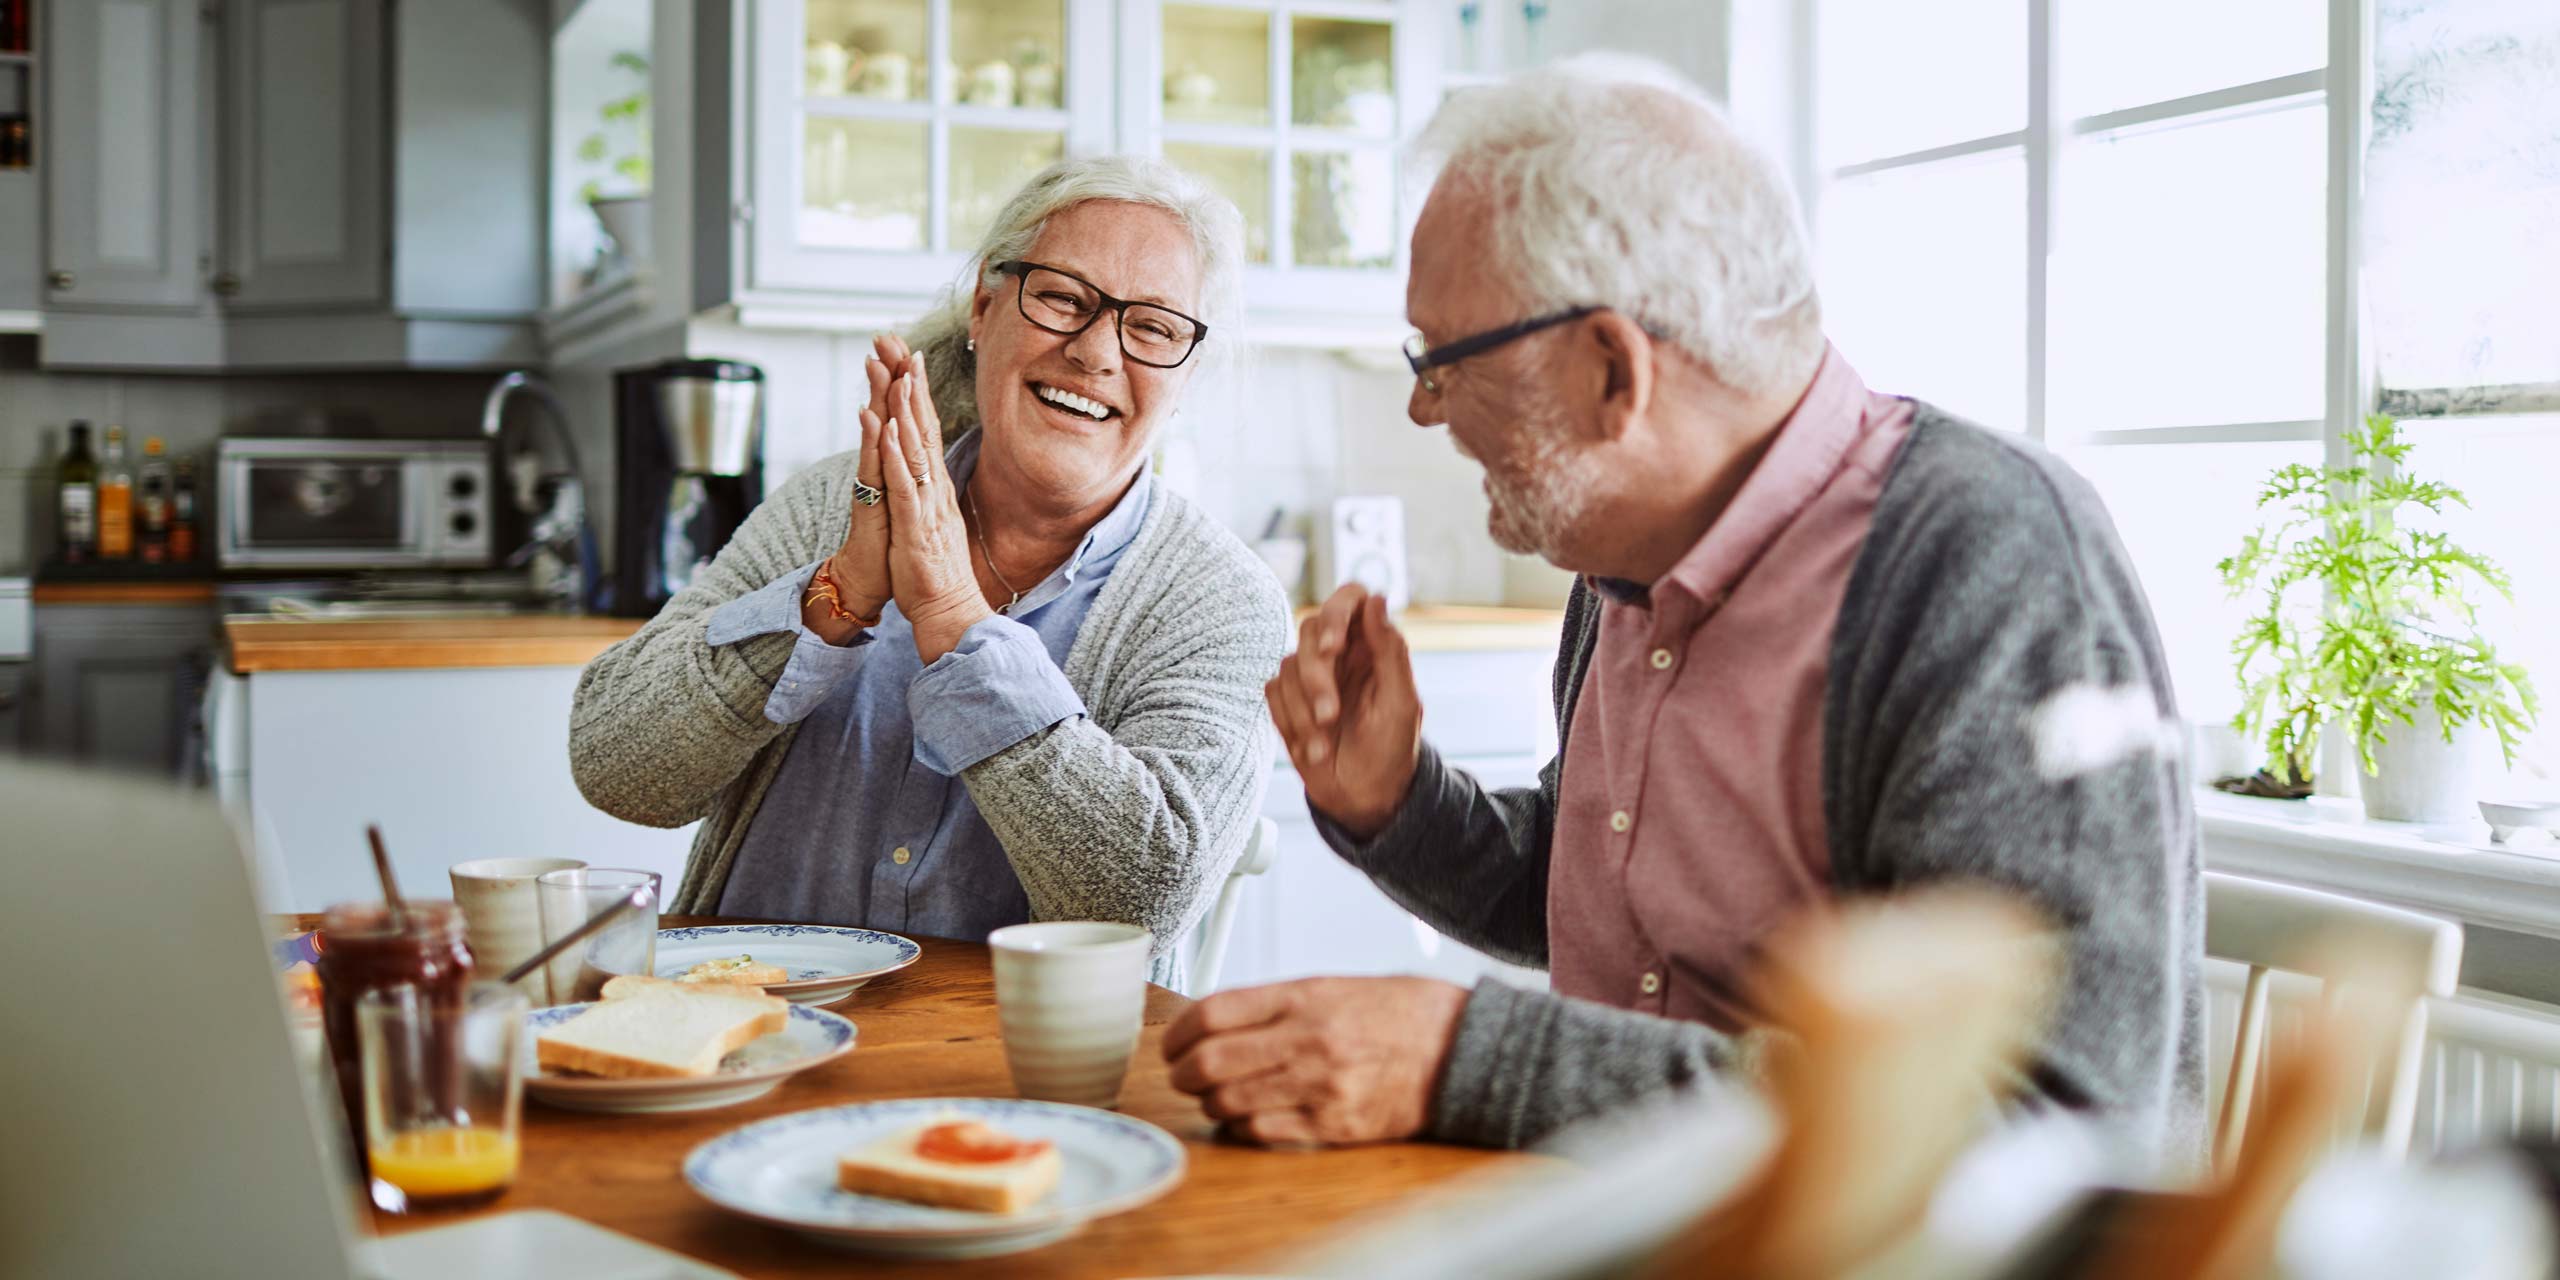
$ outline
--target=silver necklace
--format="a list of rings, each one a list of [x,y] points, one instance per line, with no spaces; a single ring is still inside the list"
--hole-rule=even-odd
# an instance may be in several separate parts
[[[1007,580],[997,565],[984,534],[985,521],[975,501],[974,483],[965,492],[971,515],[975,518],[976,526],[973,532],[990,571],[1004,589],[1010,593],[1010,599],[999,612],[1008,613],[1020,600],[1023,594]]]

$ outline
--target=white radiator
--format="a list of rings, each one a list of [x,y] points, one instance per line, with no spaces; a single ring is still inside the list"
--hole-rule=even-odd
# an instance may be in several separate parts
[[[2453,999],[2430,1001],[2429,1032],[2421,1073],[2412,1149],[2414,1156],[2518,1137],[2560,1139],[2560,1008],[2504,997],[2467,993]],[[2245,968],[2225,961],[2208,959],[2210,1116],[2219,1116]],[[2309,979],[2286,982],[2291,975],[2279,974],[2271,994],[2269,1059],[2281,1054],[2298,1033],[2301,1001],[2317,988]]]

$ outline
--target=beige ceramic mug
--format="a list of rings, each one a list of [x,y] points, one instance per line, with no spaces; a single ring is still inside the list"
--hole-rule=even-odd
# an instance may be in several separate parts
[[[466,941],[473,955],[476,972],[491,981],[540,951],[544,943],[536,886],[537,876],[550,871],[585,867],[584,861],[566,858],[491,858],[456,863],[448,869],[455,901],[464,916]],[[542,976],[533,974],[526,979],[537,998],[542,994]]]
[[[1094,922],[1046,922],[999,928],[989,936],[1005,1051],[1018,1092],[1023,1098],[1104,1107],[1115,1107],[1141,1028],[1152,934],[1132,925]]]

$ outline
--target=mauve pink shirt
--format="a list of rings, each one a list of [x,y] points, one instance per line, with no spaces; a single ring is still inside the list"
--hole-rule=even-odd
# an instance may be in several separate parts
[[[1599,631],[1571,726],[1553,838],[1548,907],[1552,986],[1558,993],[1734,1030],[1753,1022],[1737,974],[1771,928],[1796,910],[1829,897],[1831,880],[1822,803],[1822,716],[1835,620],[1891,462],[1913,421],[1910,402],[1871,393],[1835,348],[1727,510],[1652,590],[1630,600],[1605,592]]]

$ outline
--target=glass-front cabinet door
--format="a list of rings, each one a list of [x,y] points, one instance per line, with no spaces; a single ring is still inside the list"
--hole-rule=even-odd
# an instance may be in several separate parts
[[[875,299],[883,315],[902,315],[958,276],[1004,201],[1033,173],[1068,154],[1108,150],[1112,135],[1110,11],[1106,0],[758,0],[755,33],[751,288],[768,299],[824,295],[834,304]]]
[[[1398,170],[1398,145],[1422,125],[1432,98],[1434,47],[1424,5],[1405,0],[1135,0],[1135,12],[1124,19],[1124,108],[1136,137],[1236,201],[1247,226],[1249,329],[1265,340],[1297,342],[1400,332],[1406,230],[1411,220]]]

